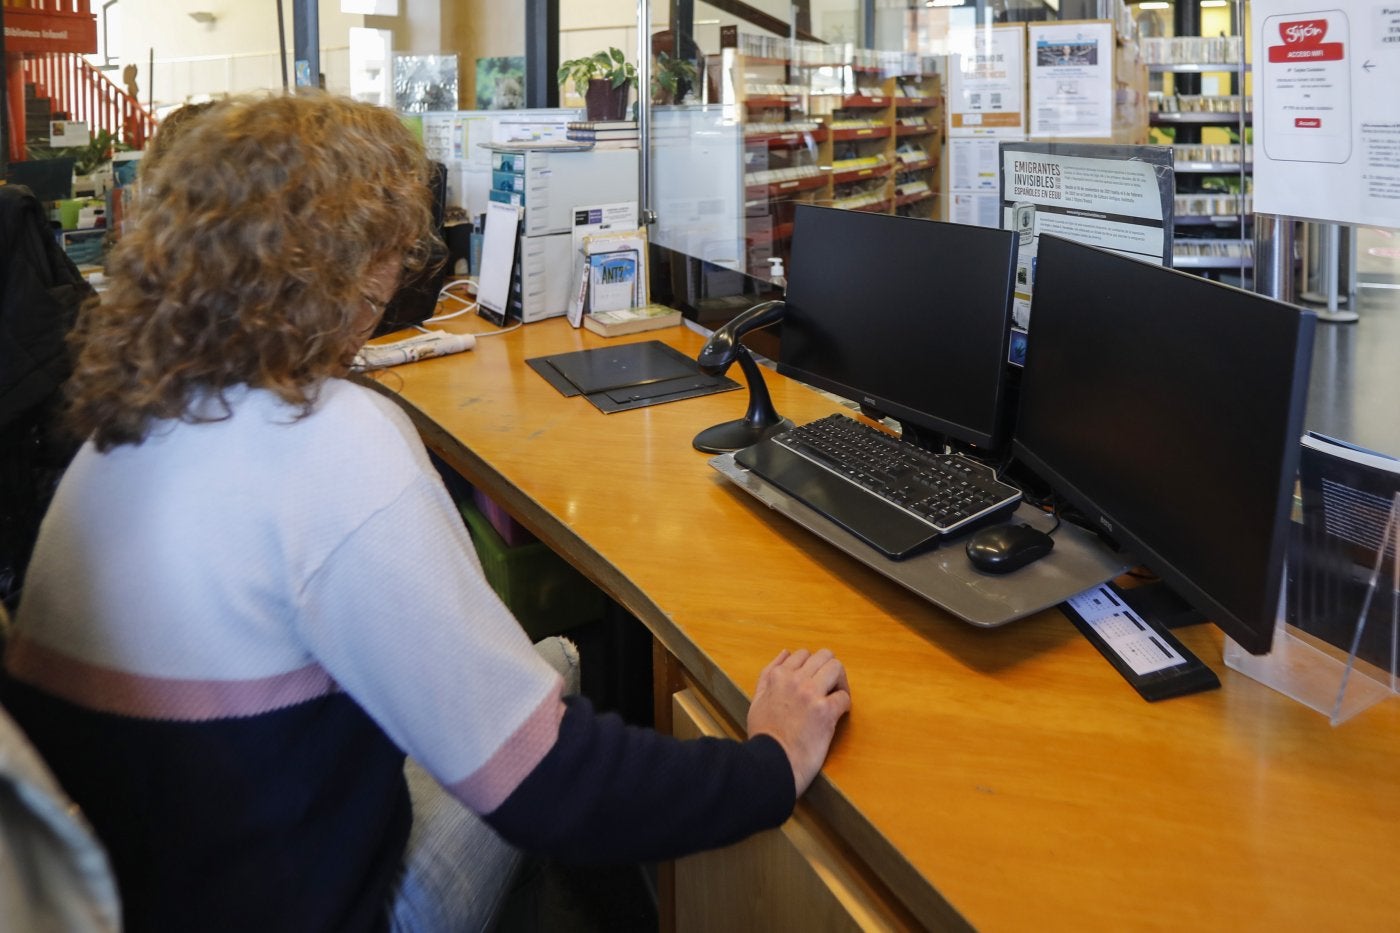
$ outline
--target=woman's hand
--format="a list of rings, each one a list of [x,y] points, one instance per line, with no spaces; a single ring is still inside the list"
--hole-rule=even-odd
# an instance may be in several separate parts
[[[818,773],[825,759],[838,721],[852,707],[849,686],[843,666],[827,648],[811,653],[804,648],[791,653],[785,649],[761,672],[747,719],[748,735],[767,734],[776,739],[784,749],[793,769],[796,792],[800,798]]]

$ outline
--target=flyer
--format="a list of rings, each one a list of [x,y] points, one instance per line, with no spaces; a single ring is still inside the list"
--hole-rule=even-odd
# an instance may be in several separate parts
[[[1114,43],[1113,27],[1110,23],[1073,22],[1060,24],[1032,24],[1029,28],[1030,136],[1109,138],[1112,134],[1114,100],[1112,74]]]
[[[954,55],[949,73],[948,111],[950,137],[964,136],[1021,138],[1024,134],[1024,69],[1025,29],[1021,23],[973,29],[959,36],[968,49]]]
[[[1400,228],[1400,92],[1400,2],[1342,0],[1313,5],[1294,0],[1257,0],[1253,13],[1256,74],[1253,86],[1255,147],[1254,206],[1257,212],[1332,222]]]
[[[1002,229],[1016,230],[1020,235],[1012,320],[1017,329],[1029,331],[1038,237],[1048,232],[1084,244],[1104,248],[1145,261],[1169,265],[1172,248],[1172,210],[1174,199],[1173,153],[1170,146],[1135,146],[1083,143],[1000,142]]]

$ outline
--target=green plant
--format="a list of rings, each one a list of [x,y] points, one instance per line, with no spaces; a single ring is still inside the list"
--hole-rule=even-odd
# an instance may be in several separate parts
[[[655,71],[651,80],[651,91],[653,103],[679,103],[687,89],[693,86],[697,76],[697,71],[693,63],[687,59],[671,57],[666,51],[660,51],[657,56]]]
[[[132,147],[104,128],[91,135],[90,143],[77,147],[53,148],[46,146],[34,146],[27,149],[28,159],[74,158],[74,174],[80,176],[89,175],[103,164],[111,159],[113,151],[129,151]]]
[[[590,56],[570,60],[562,63],[558,71],[558,83],[561,87],[571,78],[576,92],[583,94],[587,89],[590,81],[598,79],[607,80],[614,89],[618,88],[635,79],[636,73],[635,66],[627,62],[622,52],[616,46],[604,51],[599,51]]]
[[[90,174],[106,162],[110,161],[114,152],[131,150],[130,146],[106,129],[101,129],[94,134],[89,144],[75,151],[75,173],[81,175]]]

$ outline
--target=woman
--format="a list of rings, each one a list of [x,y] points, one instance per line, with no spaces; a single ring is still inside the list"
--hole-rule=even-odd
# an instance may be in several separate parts
[[[728,842],[782,822],[819,768],[849,698],[843,668],[828,652],[783,652],[762,674],[749,717],[750,740],[681,742],[627,726],[570,695],[484,581],[466,532],[407,418],[383,396],[341,378],[393,292],[399,270],[420,265],[430,217],[422,149],[392,113],[346,99],[304,96],[223,101],[186,125],[143,180],[136,216],[109,262],[110,290],[84,313],[76,332],[77,369],[70,386],[74,423],[87,438],[46,516],[6,661],[5,701],[110,849],[130,929],[353,930],[394,926],[472,929],[488,922],[515,857],[468,810],[516,846],[577,859],[620,861],[669,857]],[[404,777],[405,752],[435,780]],[[423,860],[456,870],[422,873]]]

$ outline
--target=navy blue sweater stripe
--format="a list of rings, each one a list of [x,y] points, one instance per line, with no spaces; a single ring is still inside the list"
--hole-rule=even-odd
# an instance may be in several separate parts
[[[755,831],[780,825],[791,813],[796,799],[791,767],[779,743],[766,735],[742,743],[721,739],[679,740],[625,724],[616,714],[595,714],[588,699],[568,696],[558,741],[544,759],[496,811],[485,818],[503,837],[522,848],[580,862],[608,863],[671,858],[735,842]]]
[[[85,710],[8,678],[1,678],[4,705],[26,731],[66,791],[80,805],[107,849],[117,876],[128,931],[222,930],[264,933],[379,930],[387,927],[386,906],[398,875],[410,825],[410,809],[402,769],[404,756],[352,700],[340,693],[254,717],[194,723],[135,719]]]

